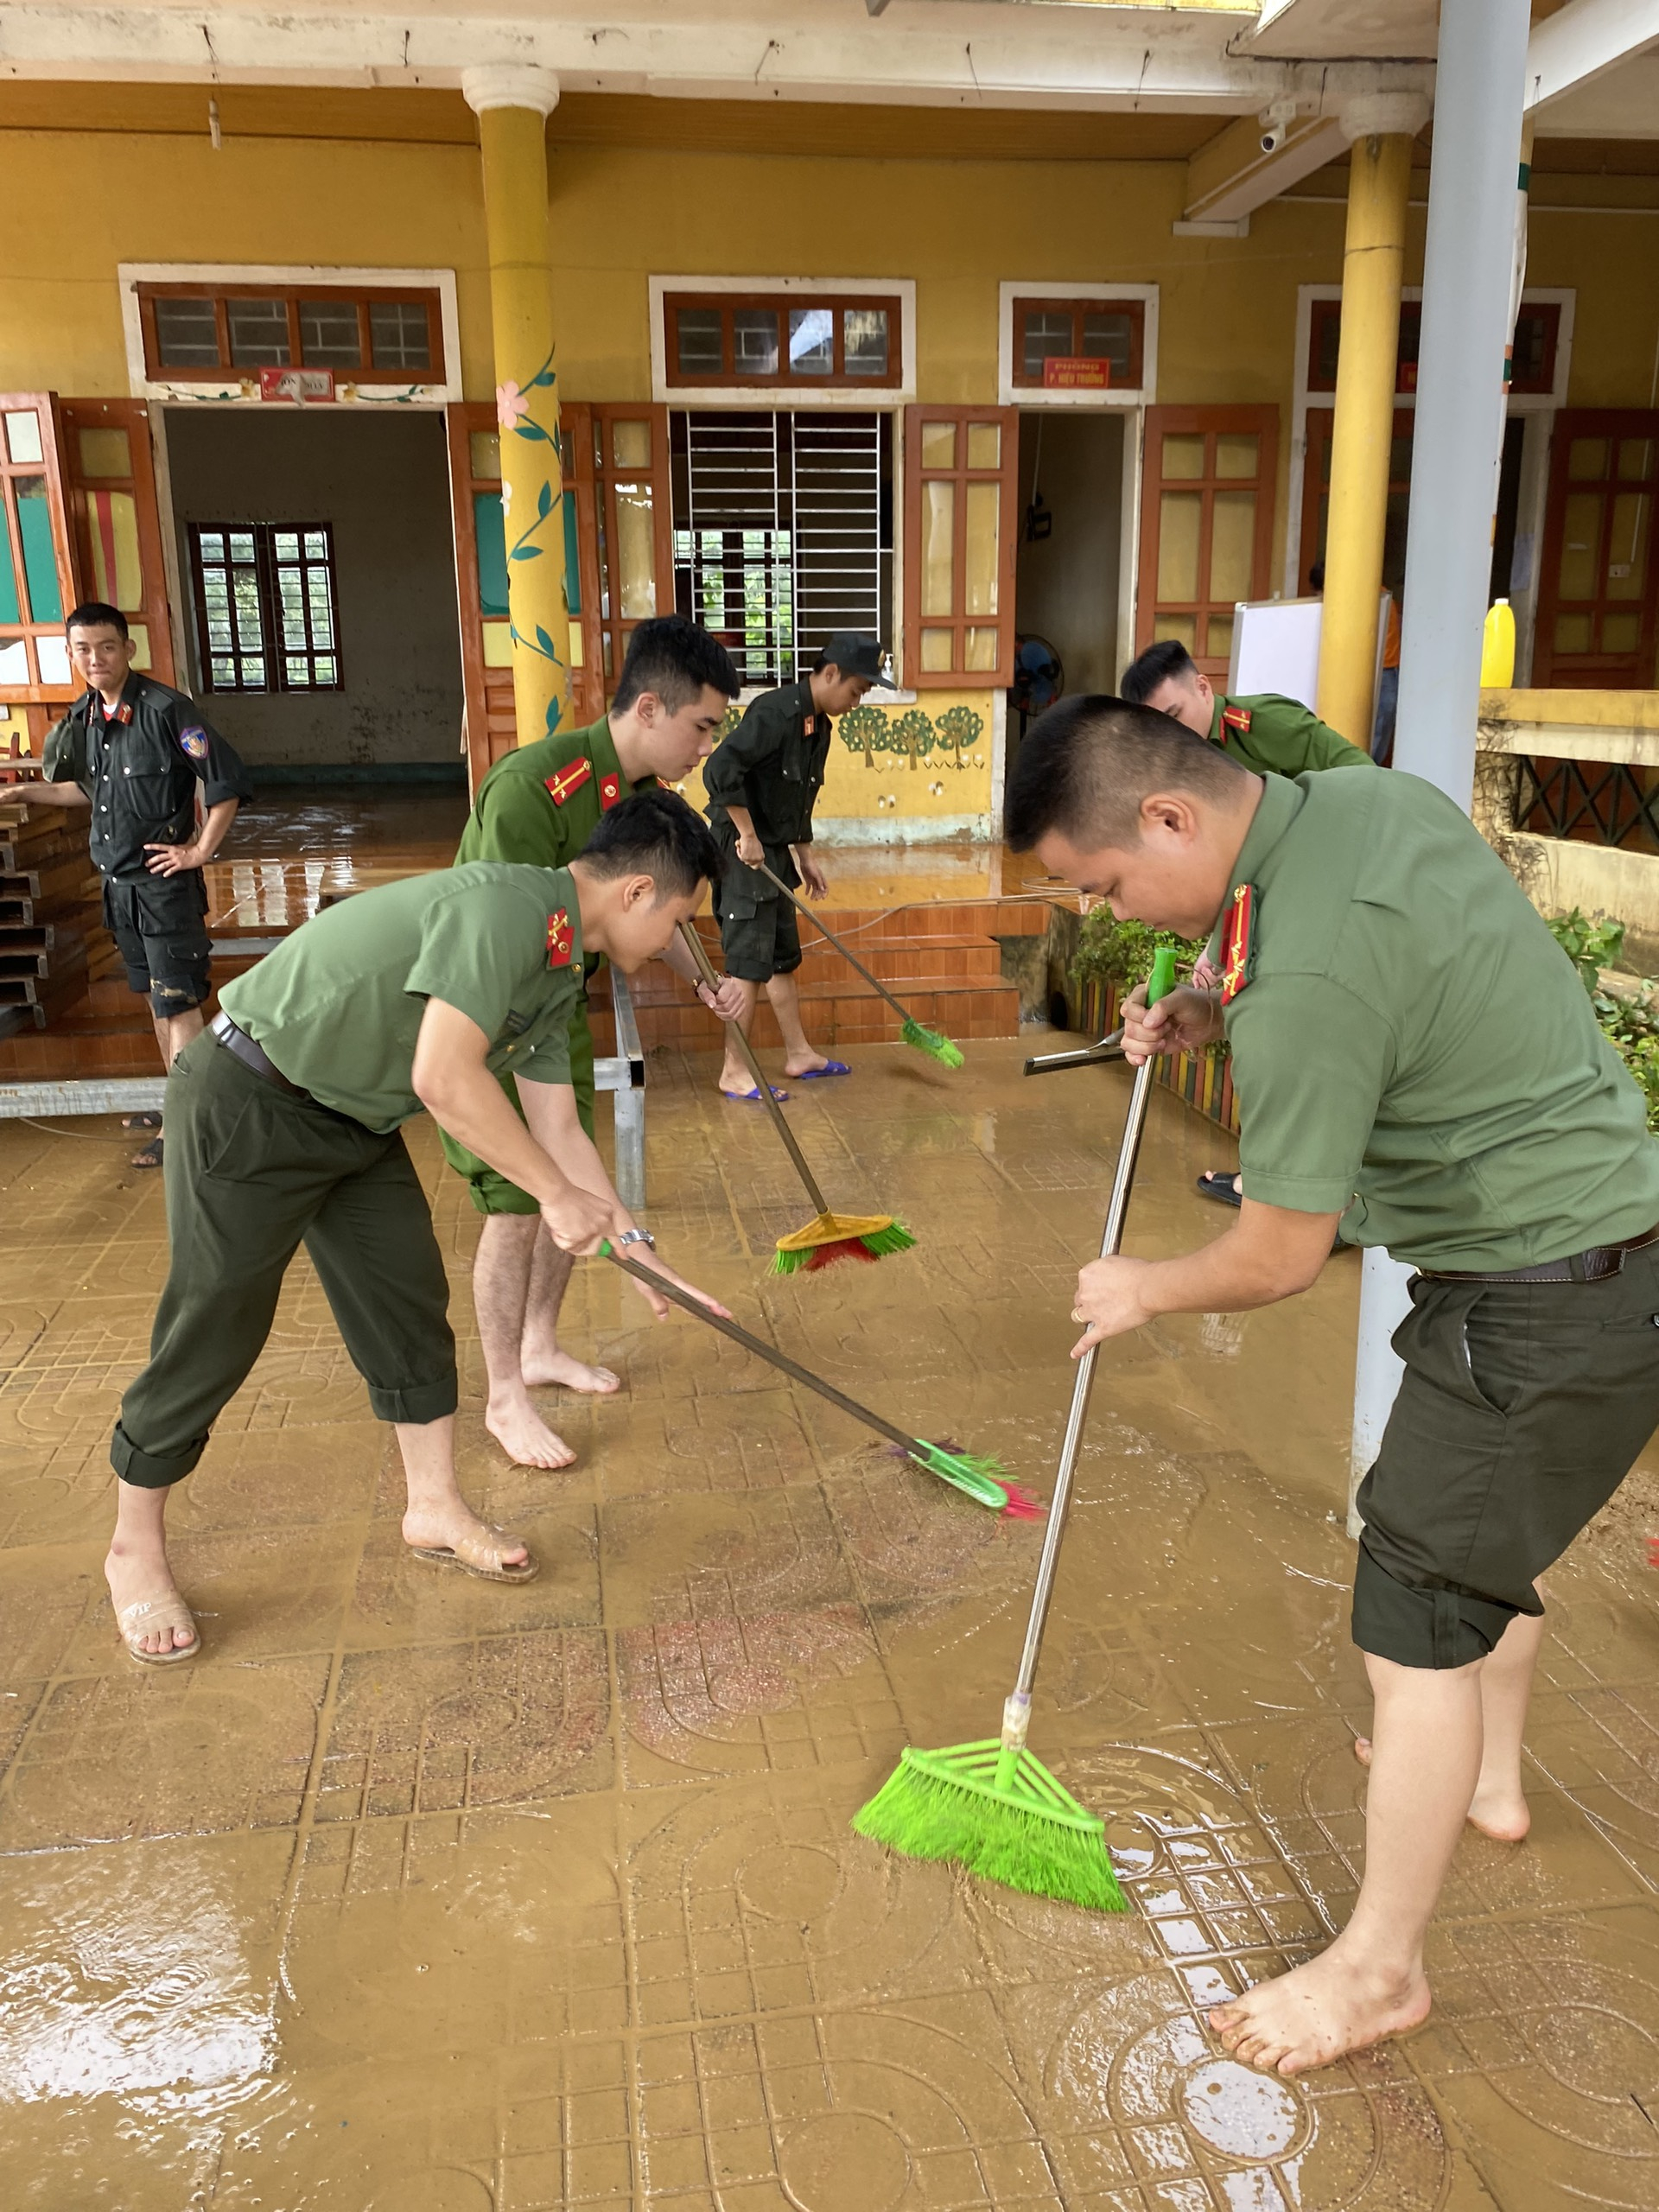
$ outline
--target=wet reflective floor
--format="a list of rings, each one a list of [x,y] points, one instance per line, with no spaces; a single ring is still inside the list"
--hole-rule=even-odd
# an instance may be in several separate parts
[[[907,1740],[938,1746],[993,1732],[1014,1668],[1039,1539],[889,1459],[849,1421],[684,1318],[658,1327],[601,1262],[578,1270],[567,1335],[626,1376],[618,1400],[547,1399],[580,1464],[557,1477],[511,1468],[486,1433],[467,1280],[475,1221],[423,1124],[413,1134],[453,1274],[463,1354],[461,1471],[474,1502],[531,1538],[544,1573],[522,1590],[437,1574],[401,1556],[394,1471],[308,1268],[295,1267],[270,1349],[175,1505],[175,1558],[206,1641],[198,1662],[143,1673],[118,1647],[99,1575],[112,1490],[105,1446],[118,1394],[141,1359],[164,1259],[162,1197],[110,1123],[0,1127],[0,2193],[6,2212],[541,2212],[594,2205],[680,2211],[1455,2212],[1659,2205],[1659,1630],[1646,1540],[1659,1529],[1659,1464],[1651,1458],[1548,1580],[1549,1630],[1529,1750],[1534,1838],[1518,1848],[1465,1836],[1431,1942],[1437,2010],[1420,2035],[1291,2084],[1248,2073],[1213,2044],[1202,2008],[1317,1946],[1349,1911],[1361,1848],[1363,1779],[1349,1748],[1368,1705],[1346,1630],[1345,1442],[1358,1262],[1340,1257],[1306,1298],[1255,1317],[1172,1319],[1105,1353],[1038,1693],[1033,1745],[1109,1821],[1134,1913],[1102,1919],[886,1857],[847,1826]],[[1127,1084],[1116,1070],[1022,1080],[1027,1041],[976,1046],[957,1077],[897,1047],[865,1049],[851,1081],[797,1088],[789,1113],[833,1205],[900,1215],[920,1243],[880,1265],[771,1281],[765,1255],[805,1213],[764,1118],[714,1097],[711,1065],[652,1063],[649,1218],[668,1253],[779,1344],[918,1433],[953,1437],[1046,1492],[1068,1399],[1071,1271],[1095,1246]],[[1225,1141],[1157,1092],[1128,1248],[1179,1249],[1226,1225],[1191,1189]]]

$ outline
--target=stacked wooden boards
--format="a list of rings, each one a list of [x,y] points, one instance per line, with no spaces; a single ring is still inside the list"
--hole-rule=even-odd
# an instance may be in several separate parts
[[[0,791],[0,1013],[40,1029],[84,996],[89,986],[88,950],[102,955],[105,948],[97,935],[99,886],[89,860],[85,817],[27,804],[18,786]]]

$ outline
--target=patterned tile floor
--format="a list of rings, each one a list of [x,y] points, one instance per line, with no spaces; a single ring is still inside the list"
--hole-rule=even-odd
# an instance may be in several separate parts
[[[0,1128],[0,2194],[11,2212],[545,2212],[594,2206],[665,2212],[1477,2212],[1659,2206],[1659,1627],[1644,1540],[1659,1524],[1654,1458],[1550,1579],[1551,1630],[1530,1751],[1535,1839],[1518,1850],[1466,1839],[1432,1940],[1438,2009],[1420,2035],[1293,2085],[1248,2074],[1205,2034],[1203,2006],[1318,1944],[1350,1908],[1362,1843],[1363,1779],[1349,1749],[1367,1701],[1346,1631],[1343,1476],[1357,1263],[1339,1258],[1306,1299],[1256,1317],[1169,1319],[1104,1359],[1040,1688],[1035,1743],[1074,1789],[1103,1810],[1135,1912],[1103,1920],[887,1858],[849,1836],[848,1817],[911,1740],[948,1744],[995,1727],[1039,1541],[883,1457],[851,1423],[682,1319],[655,1329],[608,1272],[581,1271],[569,1333],[626,1372],[621,1398],[556,1408],[581,1462],[562,1478],[510,1468],[484,1432],[467,1281],[475,1224],[423,1126],[413,1135],[454,1280],[463,1351],[462,1476],[475,1501],[531,1536],[546,1571],[519,1592],[447,1579],[404,1562],[389,1454],[308,1268],[295,1268],[270,1349],[175,1508],[178,1563],[207,1641],[191,1668],[141,1674],[118,1650],[102,1591],[109,1420],[143,1350],[164,1256],[161,1192],[131,1174],[111,1124]],[[803,1212],[764,1121],[715,1100],[709,1066],[658,1065],[649,1111],[652,1217],[668,1250],[777,1341],[925,1433],[951,1433],[1046,1490],[1067,1401],[1070,1271],[1093,1244],[1126,1089],[1116,1071],[1024,1083],[1013,1043],[976,1046],[958,1077],[889,1047],[862,1053],[854,1081],[798,1091],[789,1112],[835,1203],[900,1212],[921,1243],[880,1267],[772,1282],[766,1249]],[[1174,1249],[1224,1225],[1191,1191],[1217,1135],[1157,1094],[1130,1249]]]

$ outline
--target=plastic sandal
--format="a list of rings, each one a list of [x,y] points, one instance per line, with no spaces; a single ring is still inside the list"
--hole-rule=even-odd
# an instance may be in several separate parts
[[[479,1534],[464,1535],[455,1545],[435,1548],[410,1546],[413,1556],[429,1563],[456,1566],[471,1575],[497,1582],[512,1584],[530,1582],[539,1574],[539,1564],[532,1555],[515,1565],[503,1562],[501,1553],[515,1548],[524,1541],[506,1530],[486,1525]]]
[[[163,1166],[163,1139],[159,1134],[130,1159],[129,1165],[143,1171],[159,1170]]]
[[[1242,1203],[1241,1194],[1235,1186],[1235,1173],[1230,1172],[1208,1172],[1197,1179],[1197,1188],[1205,1198],[1237,1208]]]
[[[130,1658],[144,1665],[167,1665],[196,1658],[200,1647],[200,1633],[190,1609],[176,1591],[135,1601],[119,1611],[116,1617],[118,1630]],[[183,1627],[194,1630],[192,1643],[183,1646],[173,1645],[158,1652],[141,1649],[137,1639],[153,1629],[175,1630]]]
[[[799,1076],[789,1078],[794,1081],[808,1081],[848,1076],[853,1071],[849,1065],[830,1058],[821,1069],[810,1070]]]
[[[159,1111],[143,1111],[121,1116],[120,1127],[126,1131],[145,1131],[161,1128],[163,1117]]]
[[[734,1093],[722,1090],[721,1096],[730,1103],[765,1103],[762,1093],[757,1086],[746,1092]],[[776,1086],[771,1086],[772,1099],[782,1102],[788,1097],[787,1091]]]

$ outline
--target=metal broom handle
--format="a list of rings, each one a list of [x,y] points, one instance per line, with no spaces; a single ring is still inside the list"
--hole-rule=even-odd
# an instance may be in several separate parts
[[[1058,1558],[1068,1513],[1073,1475],[1087,1414],[1097,1355],[1096,1345],[1080,1358],[1035,1583],[1033,1603],[1014,1691],[1005,1705],[1002,1743],[1010,1751],[1023,1745],[1033,1685],[1050,1605]],[[1154,1075],[1154,1058],[1148,1058],[1135,1071],[1101,1245],[1101,1257],[1116,1255],[1120,1247]],[[1173,953],[1160,948],[1148,986],[1148,1004],[1165,995],[1173,982]]]
[[[748,1038],[734,1020],[726,1026],[737,1040],[759,1093],[820,1217],[827,1215],[830,1210],[780,1108]],[[703,984],[713,990],[718,991],[718,981],[692,923],[683,919],[677,926]]]
[[[907,1010],[893,994],[828,926],[815,912],[772,872],[768,865],[762,863],[757,872],[765,875],[804,918],[808,919],[886,1002],[906,1020],[910,1019]]]

